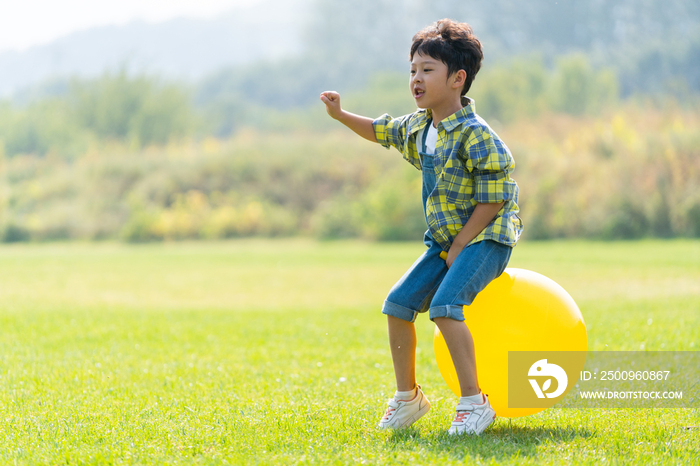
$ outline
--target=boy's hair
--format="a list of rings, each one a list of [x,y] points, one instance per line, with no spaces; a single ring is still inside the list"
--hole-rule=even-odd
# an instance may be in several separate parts
[[[473,81],[481,66],[483,55],[480,41],[478,40],[469,24],[456,22],[449,19],[442,19],[416,33],[413,38],[410,53],[410,61],[416,53],[440,60],[448,66],[448,76],[462,69],[466,72],[467,76],[460,95],[465,95],[470,88]]]

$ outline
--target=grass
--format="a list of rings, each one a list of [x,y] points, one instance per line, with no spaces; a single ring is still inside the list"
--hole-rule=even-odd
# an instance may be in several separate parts
[[[7,464],[347,464],[696,464],[700,447],[700,409],[593,410],[551,409],[526,418],[500,419],[479,438],[453,440],[444,433],[456,400],[437,370],[432,349],[432,325],[426,318],[418,321],[418,375],[434,406],[429,415],[409,429],[395,434],[373,429],[392,390],[393,373],[386,338],[385,320],[378,312],[387,290],[421,252],[421,244],[318,243],[304,240],[249,240],[215,243],[177,243],[133,246],[109,243],[14,245],[0,247],[0,462]],[[565,287],[578,303],[588,324],[590,350],[697,350],[700,343],[700,241],[675,240],[610,243],[582,242],[525,242],[516,248],[510,265],[542,272]]]

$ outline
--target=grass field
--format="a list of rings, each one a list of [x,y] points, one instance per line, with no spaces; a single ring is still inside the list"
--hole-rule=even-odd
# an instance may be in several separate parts
[[[479,438],[454,439],[445,435],[456,400],[438,372],[432,349],[433,324],[425,318],[418,320],[418,378],[434,407],[415,427],[398,433],[380,432],[374,428],[394,387],[384,319],[378,312],[387,290],[421,252],[422,244],[319,243],[303,240],[248,240],[216,243],[185,243],[148,245],[82,244],[9,245],[0,247],[0,464],[654,464],[697,464],[700,447],[700,409],[593,410],[551,409],[526,418],[500,419]],[[700,345],[700,241],[675,240],[616,243],[576,242],[526,242],[516,247],[510,265],[538,271],[557,281],[575,298],[587,322],[590,350],[698,350]]]

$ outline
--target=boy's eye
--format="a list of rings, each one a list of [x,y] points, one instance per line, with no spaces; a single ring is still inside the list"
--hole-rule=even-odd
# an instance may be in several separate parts
[[[424,69],[424,72],[428,72],[432,71],[432,69]]]

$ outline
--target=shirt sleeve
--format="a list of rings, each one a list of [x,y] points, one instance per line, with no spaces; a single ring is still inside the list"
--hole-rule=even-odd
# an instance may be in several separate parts
[[[517,183],[510,178],[510,173],[514,168],[514,161],[506,145],[487,130],[480,129],[474,131],[468,141],[466,167],[473,174],[475,181],[474,201],[478,203],[496,203],[513,200],[517,191]]]
[[[377,142],[388,149],[393,146],[398,150],[403,153],[406,139],[406,132],[410,115],[398,118],[393,118],[387,114],[385,114],[373,121],[373,125]]]

